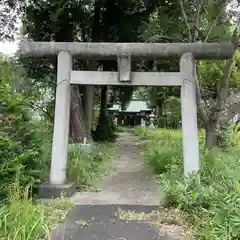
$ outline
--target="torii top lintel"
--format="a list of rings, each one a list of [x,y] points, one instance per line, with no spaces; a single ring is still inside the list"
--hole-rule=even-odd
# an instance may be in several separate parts
[[[65,42],[24,42],[20,44],[20,55],[24,57],[40,57],[57,55],[60,51],[66,51],[76,57],[84,59],[115,59],[119,56],[125,55],[131,56],[132,59],[169,59],[180,58],[186,52],[193,53],[196,59],[206,59],[210,60],[219,59],[230,59],[234,51],[234,46],[231,42],[215,43],[101,43]]]

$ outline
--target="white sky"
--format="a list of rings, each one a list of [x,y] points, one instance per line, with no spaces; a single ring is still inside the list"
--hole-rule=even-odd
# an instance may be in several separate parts
[[[18,47],[18,43],[19,41],[17,40],[13,42],[9,42],[5,41],[6,42],[0,41],[0,54],[1,52],[8,55],[12,55],[17,51]],[[232,0],[231,3],[230,5],[229,3],[229,7],[230,9],[236,7],[236,0]],[[19,26],[20,28],[20,24],[19,22]],[[239,7],[238,10],[240,10]]]
[[[0,42],[0,52],[5,53],[3,54],[11,55],[15,53],[17,51],[18,47],[17,41],[13,42]]]

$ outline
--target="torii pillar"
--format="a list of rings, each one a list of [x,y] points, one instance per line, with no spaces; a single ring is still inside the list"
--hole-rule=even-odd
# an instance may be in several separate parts
[[[62,195],[66,197],[72,196],[75,190],[73,183],[68,183],[66,174],[67,170],[68,150],[69,129],[70,111],[70,100],[71,96],[70,85],[70,74],[72,70],[72,58],[71,54],[65,51],[61,51],[58,55],[57,68],[57,77],[56,98],[55,107],[54,126],[52,148],[51,168],[50,175],[50,179],[49,183],[43,183],[40,187],[40,193],[39,191],[40,198],[56,198]]]

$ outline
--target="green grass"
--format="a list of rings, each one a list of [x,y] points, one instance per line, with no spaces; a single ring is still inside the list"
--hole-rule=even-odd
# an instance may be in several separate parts
[[[19,169],[16,180],[8,189],[9,195],[7,199],[0,204],[0,239],[7,240],[43,240],[50,239],[50,233],[58,222],[65,217],[66,213],[74,206],[68,199],[61,198],[58,204],[52,205],[48,205],[36,202],[34,198],[32,198],[32,188],[22,187],[21,176],[21,170]],[[94,146],[91,152],[88,152],[84,150],[71,152],[68,158],[68,167],[67,171],[68,175],[68,179],[74,183],[78,190],[96,190],[96,185],[111,169],[111,160],[115,149],[114,144],[99,144]],[[41,177],[42,181],[49,179],[51,146],[50,142],[46,142],[42,147],[45,149],[44,154],[40,160],[41,164]]]
[[[62,198],[60,202],[54,206],[40,203],[36,203],[33,199],[29,198],[29,188],[22,189],[16,181],[10,188],[9,198],[7,202],[0,205],[0,239],[5,240],[41,240],[45,239],[50,240],[50,233],[54,227],[61,219],[65,217],[66,213],[73,207],[73,204],[68,200]]]
[[[194,176],[188,179],[184,179],[183,168],[182,139],[181,131],[159,130],[151,132],[146,129],[141,129],[137,128],[134,133],[142,138],[149,140],[143,145],[143,153],[146,163],[152,166],[157,177],[158,182],[166,193],[166,206],[180,209],[186,216],[192,229],[193,237],[198,240],[231,240],[240,239],[240,159],[239,138],[232,133],[231,138],[231,147],[223,150],[217,149],[209,152],[204,149],[204,136],[202,131],[199,135],[201,168],[200,173],[200,185]]]
[[[118,133],[123,133],[125,131],[124,128],[118,125],[115,125],[115,132]]]
[[[58,202],[57,204],[51,205],[36,202],[35,199],[31,198],[31,188],[22,188],[19,182],[20,177],[17,177],[15,182],[9,188],[9,195],[8,199],[0,204],[0,239],[7,240],[43,240],[50,239],[50,233],[59,221],[65,217],[67,212],[74,206],[69,200],[62,198]],[[97,182],[103,178],[107,174],[110,169],[111,163],[111,157],[115,149],[113,144],[102,144],[100,145],[96,145],[91,152],[83,151],[77,151],[69,153],[68,176],[69,180],[73,181],[79,190],[93,189]],[[44,166],[45,171],[49,171],[49,166]],[[45,146],[47,150],[50,146]]]
[[[97,184],[112,168],[111,164],[112,156],[115,150],[114,144],[99,144],[94,146],[92,151],[89,152],[84,150],[78,151],[73,152],[69,153],[68,172],[68,176],[69,180],[73,182],[78,190],[91,190],[95,189]]]

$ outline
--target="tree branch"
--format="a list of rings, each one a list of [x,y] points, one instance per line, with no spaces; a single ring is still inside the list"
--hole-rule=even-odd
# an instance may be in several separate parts
[[[223,8],[219,14],[216,18],[213,23],[210,27],[206,37],[204,41],[205,42],[207,42],[210,35],[214,26],[216,26],[217,23],[223,13],[224,13],[225,9],[224,6]]]
[[[196,98],[198,110],[200,117],[204,123],[204,124],[206,127],[209,123],[209,118],[206,112],[202,103],[202,100],[200,87],[198,77],[198,72],[197,63],[195,60],[194,65],[194,72],[196,79]],[[197,33],[198,29],[200,12],[201,8],[201,0],[197,0],[196,7],[196,12],[194,24],[192,31],[191,38],[191,42],[196,42]],[[183,8],[182,12],[184,10]],[[191,31],[190,32],[191,34]]]
[[[29,103],[30,106],[33,110],[38,109],[40,111],[41,111],[46,115],[47,115],[50,120],[50,121],[54,122],[52,121],[54,120],[52,115],[46,110],[42,107],[33,103]]]
[[[190,42],[192,37],[191,31],[191,28],[189,24],[187,16],[183,5],[183,0],[179,0],[179,2],[181,9],[182,15],[184,19],[188,30],[189,40]]]
[[[226,9],[226,5],[227,5],[232,1],[230,0],[229,0],[225,2],[225,6],[224,6],[219,14],[216,18],[213,23],[210,27],[207,35],[204,41],[205,42],[207,42],[210,35],[214,26],[216,26],[217,23],[221,16],[225,11]]]
[[[231,40],[232,42],[235,46],[235,50],[232,55],[231,59],[227,60],[225,66],[223,79],[219,82],[219,86],[218,89],[219,89],[216,100],[216,104],[212,112],[213,119],[216,121],[220,121],[220,119],[219,119],[221,115],[224,110],[226,101],[228,97],[229,89],[229,81],[234,63],[235,61],[236,54],[238,50],[237,48],[238,46],[238,42],[233,43],[236,39],[236,35],[239,35],[239,33],[237,33],[240,22],[240,18],[239,17],[238,23],[232,35],[232,39]]]
[[[153,1],[147,1],[147,3],[144,10],[135,12],[131,14],[125,16],[130,19],[129,20],[129,21],[133,19],[133,18],[142,19],[146,18],[146,16],[149,16],[152,11],[157,7],[160,5],[160,1],[156,0],[151,0]]]
[[[199,21],[201,6],[201,0],[197,0],[196,7],[196,14],[195,21],[192,32],[191,42],[196,42],[197,38],[196,40],[197,35],[198,37],[197,33],[198,29]]]
[[[198,70],[197,65],[195,60],[194,67],[194,72],[196,79],[196,99],[197,103],[198,111],[200,115],[200,117],[202,120],[205,126],[207,126],[209,123],[209,118],[206,112],[202,103],[201,91],[200,89],[198,77]]]

